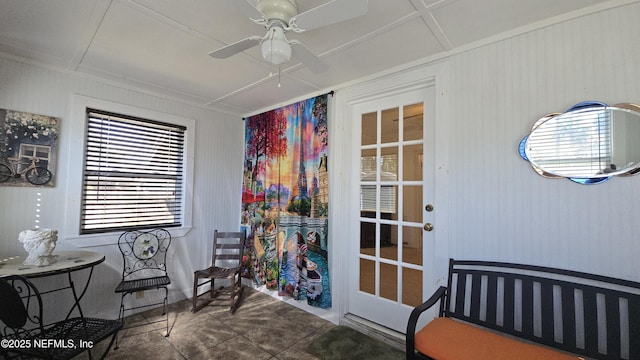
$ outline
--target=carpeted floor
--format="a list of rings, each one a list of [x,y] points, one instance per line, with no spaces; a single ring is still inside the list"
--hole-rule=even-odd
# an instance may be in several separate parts
[[[351,328],[344,326],[337,326],[321,335],[308,346],[307,351],[322,360],[356,360],[360,359],[365,360],[377,359],[384,360],[405,359],[405,353],[399,349],[361,333]]]

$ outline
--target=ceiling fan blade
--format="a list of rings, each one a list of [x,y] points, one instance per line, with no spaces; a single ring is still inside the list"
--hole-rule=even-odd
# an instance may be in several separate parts
[[[259,19],[265,17],[256,7],[255,1],[247,0],[232,0],[232,5],[243,13],[248,15],[252,19]]]
[[[334,0],[301,13],[297,15],[290,20],[290,25],[294,24],[298,27],[300,31],[306,31],[347,20],[353,18],[361,16],[367,13],[368,9],[368,0]]]
[[[328,65],[325,63],[303,44],[295,40],[289,42],[292,47],[292,53],[295,58],[302,62],[304,66],[308,67],[312,72],[316,73],[320,73],[325,71],[328,69]]]
[[[216,50],[209,52],[209,55],[215,58],[224,59],[236,54],[244,51],[250,48],[259,44],[262,38],[258,36],[253,36],[228,45]]]

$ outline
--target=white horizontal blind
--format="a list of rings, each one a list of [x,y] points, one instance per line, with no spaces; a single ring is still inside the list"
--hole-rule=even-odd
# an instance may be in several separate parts
[[[380,181],[392,182],[395,184],[384,184],[380,186],[380,193],[379,197],[381,213],[397,213],[397,187],[395,183],[397,182],[397,155],[392,155],[384,155],[380,157],[380,169],[381,167]],[[376,181],[377,164],[376,157],[361,157],[361,181],[369,183],[367,184],[361,184],[360,191],[360,210],[366,212],[376,212],[376,185],[370,184]]]
[[[380,186],[380,213],[397,213],[396,194],[396,186]],[[360,210],[367,212],[376,212],[376,185],[361,185],[360,204]]]
[[[182,221],[183,156],[185,127],[161,122],[115,114],[98,110],[87,109],[87,125],[80,234],[108,232],[137,228],[165,227],[180,226]]]
[[[529,148],[527,154],[532,162],[546,171],[555,174],[584,177],[584,174],[600,174],[611,163],[612,153],[612,144],[611,119],[608,111],[604,110],[590,110],[577,112],[563,121],[553,118],[543,123],[531,133],[529,142],[536,145]]]

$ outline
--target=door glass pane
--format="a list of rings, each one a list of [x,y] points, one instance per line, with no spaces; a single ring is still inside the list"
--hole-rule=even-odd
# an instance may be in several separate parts
[[[422,272],[414,269],[402,268],[402,303],[414,307],[420,305],[422,302]]]
[[[381,234],[380,251],[380,257],[392,260],[397,260],[398,258],[397,236],[398,230],[398,226],[394,225],[386,224],[381,224],[380,227]]]
[[[376,196],[376,185],[361,185],[360,190],[360,203],[361,217],[371,218],[375,218],[376,212],[377,197]]]
[[[423,147],[421,143],[416,145],[408,145],[403,147],[403,181],[422,181],[422,175]]]
[[[381,218],[390,219],[397,219],[398,206],[397,195],[398,194],[396,185],[388,184],[380,185],[380,193],[379,197],[380,205]],[[386,182],[393,182],[397,181],[398,173],[398,163],[397,159],[398,149],[397,147],[381,148],[382,155],[380,162],[380,180]]]
[[[381,138],[381,144],[387,143],[396,142],[399,140],[399,130],[398,126],[399,112],[399,108],[392,108],[394,109],[383,110],[381,113],[382,117]]]
[[[387,299],[397,301],[398,288],[397,273],[397,266],[383,263],[380,263],[380,296]]]
[[[360,178],[361,181],[375,181],[376,179],[377,166],[376,157],[376,149],[361,149]]]
[[[407,185],[403,187],[403,221],[416,222],[421,223],[422,221],[423,208],[422,207],[422,197],[423,185]]]
[[[361,142],[362,145],[367,145],[376,144],[377,140],[377,112],[373,112],[371,113],[363,114],[361,118],[362,133]]]
[[[385,147],[381,149],[382,158],[380,160],[380,169],[381,173],[380,180],[383,181],[397,181],[398,177],[398,147],[395,146],[391,147]]]
[[[377,177],[377,172],[376,149],[364,149],[361,151],[360,170],[360,180],[370,182],[376,181]],[[375,218],[376,205],[377,201],[376,192],[376,185],[360,185],[360,205],[361,217]]]
[[[375,262],[368,260],[364,259],[360,259],[360,285],[359,290],[371,294],[375,294]]]
[[[386,219],[390,219],[397,220],[397,214],[396,216],[398,210],[397,205],[397,186],[388,185],[384,185],[380,187],[380,204],[381,218]]]
[[[375,194],[375,186],[362,185],[361,188],[361,198],[364,203],[361,202],[361,217],[368,218],[375,218],[375,199],[371,200],[367,206],[367,202],[370,198],[371,194]]]
[[[422,265],[422,257],[423,255],[422,250],[423,238],[422,240],[423,233],[423,229],[420,227],[414,227],[406,226],[402,228],[403,238],[403,250],[402,261],[408,263],[419,265]]]
[[[419,140],[423,138],[423,104],[419,102],[418,104],[408,105],[403,108],[403,141],[414,140]]]
[[[361,221],[360,242],[361,253],[363,253],[371,255],[375,255],[376,226],[376,223],[372,222]],[[370,251],[362,251],[365,249],[373,249]]]

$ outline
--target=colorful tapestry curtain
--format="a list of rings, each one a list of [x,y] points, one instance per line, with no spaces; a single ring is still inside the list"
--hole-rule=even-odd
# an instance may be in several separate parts
[[[331,308],[331,297],[327,257],[328,237],[327,97],[326,94],[260,114],[245,118],[245,157],[243,182],[241,223],[248,235],[249,242],[244,259],[244,276],[253,278],[256,283],[278,291],[279,295],[307,301],[310,305],[323,308]]]

